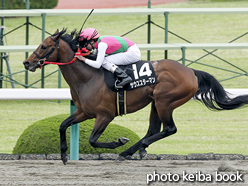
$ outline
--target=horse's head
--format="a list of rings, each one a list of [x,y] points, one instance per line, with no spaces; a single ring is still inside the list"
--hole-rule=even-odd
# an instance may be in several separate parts
[[[60,32],[57,30],[53,35],[46,38],[38,47],[23,63],[26,69],[33,72],[42,65],[45,60],[56,61],[58,60],[58,51],[57,47],[59,47],[59,37],[61,36],[61,32]]]

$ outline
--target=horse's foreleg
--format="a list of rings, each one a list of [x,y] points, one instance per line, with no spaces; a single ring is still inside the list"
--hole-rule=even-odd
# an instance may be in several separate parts
[[[104,148],[108,148],[113,149],[122,145],[123,145],[129,141],[129,139],[123,137],[119,138],[118,142],[114,142],[116,141],[105,143],[101,142],[97,142],[97,141],[100,136],[104,131],[108,125],[112,120],[112,118],[109,118],[105,116],[97,116],[95,122],[94,127],[92,131],[91,135],[89,139],[89,143],[94,147]]]
[[[161,126],[161,122],[158,115],[154,102],[152,102],[151,107],[149,126],[149,128],[146,135],[139,141],[135,144],[125,151],[121,153],[117,159],[118,160],[124,160],[124,158],[122,158],[130,155],[131,157],[136,151],[140,149],[141,145],[143,140],[155,134],[160,132]],[[140,155],[142,152],[143,156],[147,153],[146,152],[145,149],[143,150],[144,151],[140,150]]]
[[[90,118],[83,113],[79,113],[78,110],[76,111],[61,123],[60,130],[59,128],[60,134],[60,143],[61,155],[61,159],[66,166],[68,159],[66,152],[68,148],[67,146],[66,135],[66,131],[68,127],[72,125],[83,121]]]

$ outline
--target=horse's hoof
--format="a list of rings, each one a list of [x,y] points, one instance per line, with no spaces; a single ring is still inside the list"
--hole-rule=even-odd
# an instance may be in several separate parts
[[[144,148],[143,150],[139,150],[140,159],[142,159],[147,156],[147,152]]]
[[[124,137],[120,137],[119,140],[119,142],[123,144],[123,145],[127,143],[129,140],[129,139]]]
[[[119,154],[115,161],[125,161],[125,157],[120,155]]]
[[[66,155],[62,160],[64,165],[66,165],[68,161],[68,157]]]

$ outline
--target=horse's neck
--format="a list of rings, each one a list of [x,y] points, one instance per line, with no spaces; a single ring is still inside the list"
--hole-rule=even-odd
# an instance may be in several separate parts
[[[88,83],[93,79],[94,79],[101,74],[95,72],[97,71],[95,70],[91,67],[90,67],[86,64],[77,60],[73,64],[62,66],[60,66],[60,69],[62,73],[64,78],[70,87],[72,87],[77,86],[75,87],[81,86]]]
[[[60,69],[62,73],[64,78],[70,87],[71,88],[77,89],[82,86],[82,85],[91,83],[94,84],[94,80],[97,79],[101,78],[101,77],[103,73],[99,73],[99,71],[78,60],[77,60],[73,63],[68,65],[64,65],[60,66]],[[74,53],[66,42],[62,41],[60,44],[60,54],[61,58],[60,62],[65,63],[71,61],[74,57]]]

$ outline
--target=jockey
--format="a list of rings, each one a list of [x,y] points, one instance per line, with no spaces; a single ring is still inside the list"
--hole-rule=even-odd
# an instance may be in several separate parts
[[[112,72],[116,76],[118,77],[121,82],[116,84],[117,87],[123,87],[132,81],[132,78],[126,74],[126,73],[116,65],[127,65],[136,62],[140,60],[141,54],[139,48],[131,41],[126,38],[122,37],[114,36],[100,36],[97,31],[93,28],[86,28],[80,33],[79,42],[84,47],[89,50],[95,50],[93,55],[96,55],[96,60],[91,60],[79,55],[75,56],[80,60],[93,67],[99,69],[101,66],[107,70]]]

